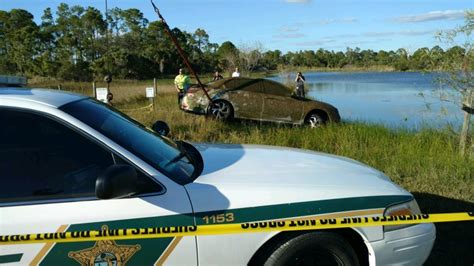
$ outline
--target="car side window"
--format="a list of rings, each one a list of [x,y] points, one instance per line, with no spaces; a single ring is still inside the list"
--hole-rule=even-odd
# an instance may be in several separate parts
[[[217,87],[221,89],[234,88],[235,86],[235,80],[225,80],[225,82],[224,80],[220,86],[219,86]]]
[[[242,90],[245,91],[260,93],[263,93],[263,85],[261,80],[250,80],[250,81],[244,84]]]
[[[114,158],[109,151],[68,127],[50,118],[34,113],[8,109],[0,109],[0,151],[0,199],[1,203],[36,201],[85,197],[95,197],[95,182],[98,176],[108,167],[114,164]]]
[[[272,81],[265,80],[264,83],[265,94],[270,94],[275,95],[289,97],[291,96],[291,90],[283,85],[280,84]]]

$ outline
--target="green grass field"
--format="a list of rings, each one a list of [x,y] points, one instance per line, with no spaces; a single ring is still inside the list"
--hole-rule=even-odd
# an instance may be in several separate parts
[[[155,120],[163,120],[171,126],[171,138],[197,142],[240,143],[273,145],[305,149],[345,156],[362,162],[384,172],[395,182],[415,195],[422,210],[427,213],[474,211],[474,159],[460,158],[458,147],[458,136],[448,129],[436,130],[427,128],[417,131],[411,131],[403,129],[388,129],[382,126],[362,123],[343,123],[331,125],[316,129],[283,125],[243,121],[225,123],[204,117],[183,112],[178,109],[177,100],[171,80],[159,81],[155,110],[137,109],[149,104],[149,100],[144,98],[144,89],[151,82],[123,83],[111,87],[115,95],[114,106],[149,127]],[[458,223],[437,224],[437,242],[426,265],[472,265],[474,261],[472,249],[474,245],[474,222],[461,222]],[[89,84],[89,89],[75,89],[79,92],[92,91]],[[78,84],[70,84],[71,88]]]

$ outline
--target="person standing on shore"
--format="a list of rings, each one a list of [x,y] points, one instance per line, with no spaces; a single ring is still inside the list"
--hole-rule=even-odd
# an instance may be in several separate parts
[[[224,78],[223,77],[219,72],[220,71],[216,71],[213,77],[213,81],[216,81]]]
[[[295,78],[296,88],[296,96],[304,98],[305,97],[305,93],[304,88],[305,78],[302,74],[301,72],[297,72],[296,79]]]
[[[113,94],[110,92],[108,92],[106,97],[107,99],[107,103],[112,106],[113,106],[112,99],[113,101]]]
[[[240,68],[236,67],[234,72],[232,73],[232,77],[240,77],[240,74],[239,69]]]
[[[183,69],[181,68],[179,69],[179,73],[175,78],[174,82],[178,95],[178,104],[181,109],[186,108],[186,103],[183,102],[183,99],[190,84],[190,80],[189,76],[185,74]]]

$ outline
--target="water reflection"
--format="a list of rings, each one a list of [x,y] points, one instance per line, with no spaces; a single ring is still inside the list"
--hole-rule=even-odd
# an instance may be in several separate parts
[[[440,73],[399,72],[377,73],[368,72],[360,73],[326,72],[309,72],[305,74],[306,80],[305,88],[307,92],[307,97],[327,102],[337,107],[344,121],[364,121],[374,123],[381,123],[391,127],[404,127],[412,129],[423,127],[442,127],[449,125],[457,129],[462,124],[462,113],[459,107],[459,97],[450,90],[439,83]],[[270,78],[283,83],[289,84],[288,75]]]

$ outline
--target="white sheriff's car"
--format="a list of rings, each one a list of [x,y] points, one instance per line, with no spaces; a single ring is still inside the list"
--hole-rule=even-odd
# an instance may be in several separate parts
[[[412,195],[392,182],[383,173],[353,160],[336,156],[296,149],[251,145],[191,144],[181,141],[173,141],[154,132],[105,104],[81,95],[37,89],[0,88],[0,235],[7,235],[123,228],[234,223],[295,218],[324,218],[421,213]],[[433,224],[363,227],[335,230],[284,232],[267,232],[205,236],[195,236],[88,242],[0,245],[0,264],[15,265],[206,265],[421,265],[428,257],[435,239],[435,228]]]

